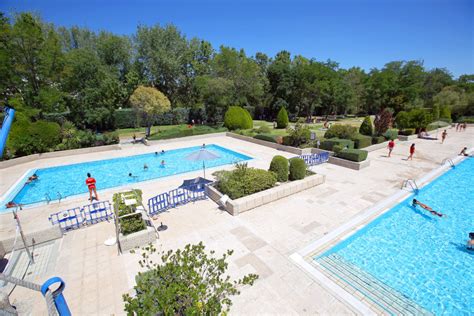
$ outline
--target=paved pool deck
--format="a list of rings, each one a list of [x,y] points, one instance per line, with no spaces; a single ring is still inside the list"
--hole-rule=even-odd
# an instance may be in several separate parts
[[[474,128],[470,127],[464,133],[449,129],[447,141],[442,145],[440,141],[418,140],[397,143],[391,158],[387,158],[385,148],[370,153],[371,165],[367,168],[357,171],[329,164],[317,166],[313,170],[326,176],[326,182],[319,186],[290,196],[234,217],[218,209],[216,204],[209,200],[201,201],[170,210],[160,215],[155,224],[162,222],[168,226],[168,230],[160,233],[160,238],[156,243],[158,250],[176,249],[190,243],[204,242],[207,248],[221,253],[231,248],[235,251],[229,262],[229,273],[236,277],[249,273],[257,273],[260,277],[253,287],[242,288],[241,295],[234,298],[231,313],[236,315],[263,314],[302,314],[347,315],[358,314],[349,305],[335,296],[292,261],[290,255],[345,223],[380,201],[399,191],[403,180],[410,178],[418,178],[438,167],[444,158],[456,156],[464,146],[474,147]],[[118,256],[115,247],[104,246],[103,241],[114,234],[114,224],[106,222],[68,233],[61,239],[49,260],[48,267],[40,274],[26,277],[40,283],[53,275],[61,276],[67,283],[65,296],[74,315],[117,315],[124,314],[121,295],[132,290],[135,273],[139,271],[137,255],[128,253]],[[123,150],[41,160],[0,170],[0,190],[5,190],[22,174],[28,169],[136,154],[211,143],[220,145],[255,158],[248,165],[266,169],[272,157],[277,153],[289,157],[294,155],[223,136],[210,136],[204,139],[192,140],[182,139],[148,147],[142,145],[124,146]],[[25,231],[49,226],[47,217],[50,213],[86,202],[87,196],[62,202],[20,211]],[[133,186],[143,190],[145,199],[178,186],[183,179],[201,175],[202,171],[160,179]],[[18,288],[12,293],[11,300],[40,314],[45,312],[45,302],[39,294]],[[0,215],[0,239],[13,236],[15,228],[10,215]],[[413,161],[406,161],[409,144],[416,143],[417,151]],[[100,193],[102,199],[110,198],[115,189]]]

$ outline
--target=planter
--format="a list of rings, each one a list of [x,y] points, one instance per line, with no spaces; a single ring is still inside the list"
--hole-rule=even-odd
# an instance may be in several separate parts
[[[319,185],[325,182],[325,176],[317,174],[315,175],[308,176],[304,179],[285,183],[273,188],[234,200],[229,199],[226,203],[225,210],[230,214],[234,216],[252,209],[269,203],[290,195]],[[206,186],[207,193],[210,198],[216,202],[224,195],[212,186]]]
[[[331,155],[328,162],[332,164],[347,168],[354,170],[359,170],[367,167],[370,166],[370,160],[366,159],[366,160],[360,162],[356,162],[332,156]]]
[[[305,148],[303,149],[284,145],[254,138],[229,132],[228,133],[227,131],[226,136],[253,143],[256,144],[291,153],[298,155],[306,154],[311,152],[311,148]]]
[[[128,251],[135,248],[146,245],[155,241],[157,238],[154,228],[147,226],[145,230],[143,230],[133,233],[126,235],[120,234],[119,236],[120,244],[122,251]]]

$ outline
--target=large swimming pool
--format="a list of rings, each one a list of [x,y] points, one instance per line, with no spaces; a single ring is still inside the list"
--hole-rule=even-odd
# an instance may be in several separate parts
[[[470,232],[474,231],[474,158],[469,158],[422,189],[415,198],[447,216],[445,217],[436,217],[419,208],[415,209],[411,206],[412,196],[390,210],[350,237],[314,259],[336,253],[351,264],[355,265],[409,298],[436,315],[474,315],[474,251],[468,251],[465,246]]]
[[[44,201],[48,198],[54,200],[89,192],[85,183],[88,171],[97,181],[97,190],[126,185],[148,180],[169,176],[202,169],[203,161],[189,161],[184,158],[194,152],[200,150],[200,147],[190,147],[166,151],[166,153],[152,153],[105,160],[87,162],[62,166],[34,170],[29,175],[35,172],[40,179],[25,185],[28,175],[18,185],[17,190],[13,190],[13,196],[9,198],[18,204],[30,204]],[[205,162],[206,168],[210,168],[252,159],[251,157],[233,151],[216,145],[207,145],[206,149],[218,155],[219,158]],[[161,161],[165,161],[165,167],[161,166]],[[148,170],[143,168],[146,163]],[[128,174],[133,173],[131,178]]]

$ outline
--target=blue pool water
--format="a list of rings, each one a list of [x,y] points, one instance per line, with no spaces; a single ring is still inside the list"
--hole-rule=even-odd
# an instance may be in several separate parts
[[[189,161],[184,158],[191,153],[198,151],[201,147],[190,147],[167,151],[163,154],[159,153],[154,153],[104,160],[40,169],[36,170],[39,180],[23,186],[24,181],[20,184],[22,188],[12,201],[18,204],[29,204],[44,201],[47,193],[53,201],[60,195],[64,197],[70,196],[89,192],[85,183],[88,171],[97,181],[97,190],[132,184],[138,182],[192,171],[201,170],[203,165],[202,161]],[[216,145],[207,145],[206,149],[218,155],[218,159],[205,161],[206,168],[210,168],[247,160],[252,158]],[[165,160],[165,167],[160,166],[162,160]],[[148,170],[143,169],[144,164],[148,166]],[[128,177],[131,172],[135,177]]]
[[[322,256],[336,253],[349,262],[361,268],[386,284],[404,294],[423,307],[437,315],[474,315],[474,251],[468,251],[465,246],[470,232],[474,232],[474,158],[469,158],[422,189],[415,198],[447,216],[441,218],[433,216],[418,207],[418,211],[411,207],[412,196],[387,212],[347,239],[326,252]]]

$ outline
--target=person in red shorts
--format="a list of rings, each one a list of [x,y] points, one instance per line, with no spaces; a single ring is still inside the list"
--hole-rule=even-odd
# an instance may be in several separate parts
[[[409,149],[410,154],[408,158],[406,159],[409,160],[413,160],[413,156],[415,152],[415,144],[413,143],[410,147],[410,151]]]
[[[96,181],[93,177],[92,178],[90,173],[87,173],[86,185],[87,185],[89,190],[90,196],[89,200],[92,202],[94,198],[98,201],[99,200],[98,195],[96,189]],[[95,197],[93,197],[92,192],[94,192]]]
[[[388,144],[388,151],[389,149],[388,157],[391,157],[391,153],[393,150],[395,146],[395,141],[392,139],[391,139]]]

